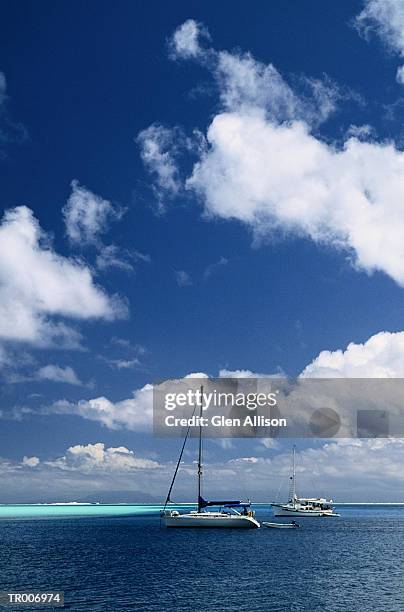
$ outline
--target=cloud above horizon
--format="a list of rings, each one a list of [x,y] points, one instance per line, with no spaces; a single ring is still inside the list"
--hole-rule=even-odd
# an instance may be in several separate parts
[[[109,447],[101,442],[71,445],[62,456],[41,460],[35,456],[25,456],[22,461],[0,460],[0,483],[10,497],[20,499],[23,488],[26,498],[45,499],[49,501],[74,500],[83,496],[101,494],[105,491],[123,490],[150,493],[162,502],[167,491],[167,483],[172,475],[175,464],[139,456],[125,446]],[[364,440],[340,439],[331,441],[323,441],[320,445],[298,450],[296,460],[298,493],[304,495],[324,495],[337,501],[401,501],[400,492],[404,479],[402,467],[403,439],[372,439]],[[236,447],[227,448],[228,458],[220,461],[208,461],[204,467],[205,485],[210,495],[250,496],[255,501],[285,500],[288,494],[291,465],[290,448],[282,444],[262,450],[266,455],[240,455]],[[196,467],[192,453],[184,457],[175,485],[175,499],[179,501],[193,499],[195,485]],[[52,493],[49,494],[48,478],[52,478]],[[369,490],[374,492],[370,499]],[[206,453],[210,452],[207,444]]]
[[[52,461],[47,461],[46,465],[51,467],[70,471],[91,472],[96,471],[119,472],[125,472],[140,469],[155,469],[160,467],[157,461],[141,458],[137,458],[134,452],[123,446],[107,448],[104,443],[99,442],[94,444],[80,445],[80,444],[69,447],[65,455]]]
[[[363,343],[357,343],[351,342],[345,350],[338,349],[334,351],[324,350],[303,370],[301,376],[311,378],[404,378],[404,332],[381,332],[374,335]]]
[[[398,0],[365,0],[363,9],[359,15],[354,19],[354,24],[358,31],[367,41],[372,33],[376,34],[385,45],[389,51],[398,55],[404,60],[404,4]],[[404,66],[400,66],[397,71],[396,77],[397,83],[404,84]]]
[[[361,344],[352,342],[344,349],[322,351],[300,372],[300,378],[404,378],[404,332],[379,332]],[[76,402],[60,399],[36,411],[26,406],[13,408],[11,413],[5,411],[2,418],[31,418],[37,414],[45,414],[74,415],[90,421],[97,422],[111,430],[125,429],[138,432],[151,432],[153,420],[153,384],[147,384],[131,392],[133,396],[115,402],[104,396]],[[258,373],[242,368],[234,370],[220,369],[217,376],[221,378],[282,378],[288,375],[280,369],[275,373]],[[113,364],[119,369],[124,369],[136,366],[131,361]],[[192,373],[183,378],[195,378],[208,377],[206,373]],[[60,372],[59,378],[69,378],[67,371]]]
[[[65,318],[77,321],[89,319],[102,319],[110,321],[127,315],[127,306],[118,296],[109,296],[102,288],[95,284],[91,270],[80,261],[59,255],[54,251],[49,237],[40,226],[32,211],[26,205],[5,211],[0,227],[0,340],[8,342],[24,342],[38,347],[53,346],[68,348],[77,348],[80,343],[80,334],[64,322]]]
[[[317,129],[336,110],[338,101],[350,96],[326,77],[323,81],[302,77],[305,86],[293,89],[271,63],[266,65],[254,59],[252,55],[203,48],[199,46],[199,27],[195,21],[192,29],[187,21],[189,36],[181,38],[181,46],[176,41],[183,25],[173,34],[172,43],[177,58],[197,60],[209,69],[216,82],[221,104],[207,129],[205,146],[199,149],[199,157],[181,189],[197,196],[202,203],[207,217],[241,221],[251,230],[256,241],[305,236],[321,246],[331,247],[345,254],[354,267],[369,274],[379,271],[385,273],[399,285],[404,287],[404,243],[401,238],[404,231],[404,154],[391,142],[377,142],[368,131],[359,137],[350,135],[341,146],[322,139]],[[169,158],[168,189],[172,189],[172,177],[176,176],[175,189],[178,194],[180,170],[174,156],[169,153],[170,137],[175,149],[182,145],[176,138],[177,129],[169,135],[165,127],[161,140],[157,131],[153,133],[154,148],[159,151],[159,143],[165,147],[164,167]],[[164,188],[164,182],[158,178],[159,189]]]
[[[62,210],[65,222],[67,236],[72,243],[79,246],[93,245],[97,245],[102,234],[106,232],[110,221],[121,218],[123,213],[121,209],[113,206],[110,201],[104,199],[83,186],[82,187],[76,179],[71,182],[72,191],[65,205]]]
[[[43,407],[42,414],[68,414],[78,416],[88,420],[98,422],[110,429],[117,430],[123,428],[134,431],[150,431],[152,426],[153,394],[153,386],[147,383],[145,386],[134,391],[132,397],[116,402],[114,402],[103,396],[87,400],[81,400],[78,402],[72,402],[65,400],[60,400],[47,407]]]
[[[50,364],[41,367],[35,374],[34,378],[41,381],[47,381],[59,383],[64,383],[76,386],[83,386],[83,382],[80,380],[75,371],[71,366],[67,366],[63,367],[55,364]]]
[[[161,487],[168,477],[163,465],[156,460],[141,456],[125,446],[108,446],[102,442],[76,444],[67,448],[63,455],[51,457],[24,456],[21,461],[0,458],[0,482],[2,487],[7,490],[7,503],[27,503],[73,501],[88,501],[88,496],[94,501],[112,493],[133,495],[138,493],[142,502],[145,492],[150,492],[150,484],[157,482]],[[52,481],[51,491],[48,484]]]

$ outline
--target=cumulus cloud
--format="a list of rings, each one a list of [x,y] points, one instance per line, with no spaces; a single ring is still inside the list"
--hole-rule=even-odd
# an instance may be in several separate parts
[[[404,194],[404,154],[396,149],[393,144],[377,144],[350,138],[340,151],[312,136],[306,123],[276,124],[267,121],[261,112],[252,114],[224,113],[216,116],[208,130],[209,153],[196,165],[188,182],[188,188],[195,190],[205,202],[206,211],[213,216],[240,220],[250,227],[258,237],[287,234],[305,236],[320,244],[328,244],[347,252],[356,266],[368,272],[381,270],[404,286],[404,244],[401,238],[404,227],[404,216],[401,204]]]
[[[355,19],[355,24],[359,32],[367,39],[371,33],[376,33],[379,37],[388,47],[392,51],[404,57],[404,4],[399,0],[365,0],[365,5],[363,10]]]
[[[181,183],[176,162],[176,138],[179,132],[166,128],[161,125],[152,125],[138,134],[137,141],[141,149],[141,156],[144,163],[150,173],[154,176],[156,183],[155,191],[157,195],[162,193],[166,193],[172,196],[177,194],[181,188]]]
[[[102,198],[79,184],[77,180],[72,180],[72,191],[66,204],[62,209],[68,238],[74,246],[86,247],[91,246],[97,248],[96,267],[103,272],[112,268],[118,269],[125,272],[133,272],[135,262],[142,261],[150,262],[150,257],[135,250],[123,248],[113,244],[105,245],[101,239],[101,235],[108,231],[111,221],[120,220],[125,212],[123,208],[115,206],[108,200]]]
[[[38,457],[34,456],[29,457],[25,456],[24,456],[22,461],[22,465],[28,467],[36,467],[39,465],[40,461]]]
[[[29,208],[22,206],[6,211],[0,226],[0,338],[4,340],[29,342],[38,346],[48,346],[54,344],[68,348],[78,347],[80,336],[78,332],[61,321],[60,316],[78,320],[87,319],[100,319],[113,320],[127,315],[126,305],[115,296],[110,297],[99,287],[95,284],[90,269],[78,261],[59,255],[53,250],[48,237]]]
[[[100,471],[115,472],[123,472],[141,469],[155,469],[159,467],[159,463],[153,460],[136,457],[133,451],[123,446],[106,448],[104,443],[99,442],[94,444],[81,445],[79,444],[68,448],[65,455],[52,461],[47,461],[46,465],[63,470],[86,472]]]
[[[296,459],[298,494],[309,496],[325,495],[339,502],[358,501],[402,501],[398,496],[404,479],[404,475],[400,466],[404,445],[404,441],[400,439],[339,439],[297,452]],[[290,483],[291,459],[290,450],[285,452],[284,447],[280,452],[274,453],[269,457],[240,457],[230,460],[227,465],[235,469],[238,475],[239,482],[245,482],[251,492],[252,486],[258,499],[286,500]]]
[[[92,494],[97,499],[97,492],[118,489],[146,491],[163,500],[167,490],[167,485],[174,468],[174,464],[163,464],[154,460],[138,456],[126,447],[107,447],[102,443],[72,445],[62,456],[52,460],[37,462],[37,457],[26,457],[21,463],[0,459],[0,482],[3,490],[10,496],[21,501],[44,499],[51,501],[71,500]],[[310,448],[298,450],[296,458],[298,493],[309,496],[325,495],[339,501],[401,501],[400,494],[404,480],[404,473],[402,469],[403,440],[393,439],[342,440],[326,441]],[[238,445],[225,451],[233,456],[226,461],[209,461],[205,467],[205,482],[211,496],[221,495],[233,497],[243,493],[255,501],[286,500],[290,483],[291,457],[289,443],[285,442],[276,449],[271,448],[264,454],[256,457],[249,452],[244,455],[237,454]],[[196,468],[193,454],[181,464],[175,487],[175,500],[180,501],[189,500],[194,493]],[[49,499],[48,479],[52,479],[52,499]],[[217,455],[217,441],[212,441]],[[26,497],[21,500],[21,489]]]
[[[48,406],[44,406],[37,412],[41,414],[67,414],[79,416],[82,418],[100,423],[110,429],[116,430],[125,428],[134,431],[151,431],[153,419],[153,384],[147,384],[132,392],[132,397],[114,402],[103,396],[87,400],[81,400],[77,402],[71,402],[63,399],[59,400]],[[258,374],[248,370],[229,370],[221,369],[218,377],[225,378],[262,378],[275,377],[275,375]],[[139,364],[123,360],[113,360],[110,364],[122,369],[133,367]],[[16,407],[11,418],[22,418],[27,415],[32,415],[32,411],[25,407],[21,409]],[[208,378],[208,374],[201,372],[194,372],[183,377],[193,379]],[[282,376],[278,373],[277,377]]]
[[[56,382],[65,383],[73,385],[82,386],[83,384],[72,367],[68,366],[64,367],[52,364],[50,364],[40,368],[36,373],[34,377],[38,380]]]
[[[344,93],[329,77],[325,77],[323,81],[312,78],[302,77],[298,80],[300,91],[298,95],[271,63],[267,65],[256,60],[250,53],[238,54],[221,51],[215,55],[216,61],[212,66],[214,76],[218,85],[220,98],[224,109],[228,111],[242,112],[249,112],[253,108],[259,108],[264,109],[267,118],[275,121],[302,120],[314,125],[324,122],[336,109],[337,103],[341,98],[348,97],[348,92]]]
[[[404,287],[404,214],[402,204],[404,197],[404,154],[392,143],[366,139],[363,129],[359,137],[350,135],[341,146],[325,142],[314,129],[333,111],[338,94],[335,86],[306,79],[306,85],[311,91],[309,96],[293,90],[273,66],[260,63],[248,54],[209,51],[209,66],[218,84],[222,107],[213,118],[206,135],[207,144],[199,154],[199,158],[186,182],[188,192],[196,194],[203,203],[207,216],[241,221],[251,229],[256,239],[267,239],[294,236],[306,237],[321,245],[331,246],[345,253],[355,267],[368,273],[382,271]],[[168,178],[168,188],[178,173],[174,158],[163,158],[162,165]],[[180,188],[176,177],[174,183],[176,191]]]
[[[110,201],[106,200],[95,194],[85,187],[80,185],[77,180],[73,180],[71,184],[72,190],[67,202],[62,210],[65,222],[67,236],[72,243],[82,246],[93,244],[98,244],[100,235],[105,232],[108,228],[109,221],[121,218],[123,211],[113,206]]]
[[[346,349],[333,351],[324,350],[309,364],[305,367],[300,375],[301,378],[404,378],[404,332],[379,332],[362,344],[350,343]],[[66,400],[59,400],[37,412],[41,414],[69,414],[100,423],[110,429],[126,429],[134,431],[151,431],[153,416],[153,385],[147,384],[133,392],[132,397],[115,402],[103,396],[77,402],[70,402]],[[285,377],[283,370],[270,374],[257,373],[246,369],[230,370],[221,368],[218,378],[243,378],[264,379]],[[33,411],[25,407],[15,407],[11,418],[21,418],[32,415]],[[115,367],[125,369],[137,365],[128,360],[117,360]],[[207,377],[206,373],[191,373],[184,378],[200,378]],[[273,442],[258,440],[268,448],[273,447]],[[303,390],[303,397],[307,402],[307,395]],[[5,413],[2,418],[10,418],[10,415]],[[357,393],[354,388],[351,393]],[[364,393],[362,387],[359,392]],[[298,387],[295,393],[299,393]]]
[[[391,52],[398,54],[402,58],[404,58],[404,4],[399,0],[365,0],[365,6],[361,13],[355,18],[354,23],[359,33],[364,37],[368,39],[372,33],[375,33]],[[404,66],[400,66],[397,71],[396,75],[396,79],[399,84],[404,84]]]
[[[311,378],[404,378],[404,332],[381,332],[372,336],[365,343],[350,343],[344,351],[340,349],[335,351],[323,350],[303,371],[301,376]]]
[[[206,28],[201,24],[192,19],[189,19],[180,26],[175,31],[170,42],[171,53],[173,58],[189,59],[198,57],[203,51],[200,44],[203,39],[209,40],[210,36]]]
[[[184,178],[180,171],[180,161],[185,154],[190,154],[199,157],[205,149],[206,143],[204,136],[198,129],[194,129],[191,135],[186,135],[180,127],[168,128],[155,123],[139,133],[136,140],[140,148],[140,152],[143,163],[153,179],[153,191],[159,207],[160,212],[164,211],[165,201],[184,194]]]
[[[98,422],[111,429],[117,429],[126,428],[130,430],[143,431],[151,430],[153,401],[152,399],[153,387],[150,383],[133,392],[132,398],[122,400],[117,402],[113,402],[105,397],[100,397],[88,400],[81,400],[77,403],[68,402],[67,400],[61,400],[44,409],[47,414],[73,414],[89,420]]]

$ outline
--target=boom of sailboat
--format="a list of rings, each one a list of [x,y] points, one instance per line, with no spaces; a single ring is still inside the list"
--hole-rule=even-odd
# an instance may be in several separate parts
[[[203,426],[202,407],[202,402],[200,402],[199,415],[195,414],[197,406],[195,406],[192,416],[186,422],[187,429],[173,476],[161,515],[166,527],[208,528],[241,528],[246,529],[259,528],[260,524],[256,519],[250,500],[245,501],[237,500],[216,500],[208,501],[203,498],[202,493],[203,466],[202,459],[202,430]],[[186,512],[181,512],[176,508],[167,506],[172,503],[171,496],[191,427],[194,427],[196,422],[199,427],[197,473],[197,509]],[[309,516],[313,517],[340,516],[335,513],[330,501],[320,498],[298,498],[296,490],[295,448],[293,446],[293,468],[291,480],[292,484],[290,500],[286,504],[272,503],[275,516]],[[279,523],[262,523],[268,527],[275,527],[285,528],[298,526],[293,520],[291,524]],[[200,397],[203,397],[203,386],[201,386]],[[217,508],[217,510],[208,510],[208,508]]]

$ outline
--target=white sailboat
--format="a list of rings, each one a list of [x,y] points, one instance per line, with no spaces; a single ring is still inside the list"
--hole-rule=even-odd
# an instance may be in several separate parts
[[[334,511],[332,504],[332,500],[328,500],[324,498],[305,498],[297,496],[296,487],[295,451],[295,445],[293,448],[293,466],[291,480],[291,489],[290,500],[284,504],[273,503],[272,505],[274,516],[281,517],[339,517],[340,515]]]
[[[251,509],[251,503],[233,500],[229,501],[207,501],[201,496],[203,471],[202,466],[202,430],[200,425],[199,430],[199,445],[197,471],[198,493],[197,510],[191,511],[187,513],[181,513],[176,509],[167,509],[168,502],[171,502],[170,496],[177,474],[190,429],[189,425],[187,431],[166,500],[162,512],[162,517],[166,527],[191,527],[198,528],[202,527],[217,528],[259,528],[260,524],[254,517],[254,513]],[[207,507],[219,507],[218,511],[206,511]],[[201,387],[201,397],[203,397],[203,387]],[[202,404],[199,410],[202,417]]]

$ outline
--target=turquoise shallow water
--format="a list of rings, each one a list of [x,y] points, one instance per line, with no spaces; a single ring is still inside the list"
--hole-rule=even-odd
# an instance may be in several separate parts
[[[149,504],[84,504],[74,503],[64,504],[0,504],[0,519],[28,519],[96,517],[117,517],[159,515],[162,506],[158,504],[153,505]],[[363,516],[380,512],[392,512],[396,511],[404,516],[404,504],[337,504],[336,508],[347,516],[359,513]],[[268,504],[256,504],[255,509],[259,512],[270,509]],[[175,507],[181,509],[192,508],[194,504],[181,504]]]
[[[220,612],[402,612],[404,608],[404,506],[337,506],[342,515],[339,519],[303,519],[298,530],[241,530],[189,529],[167,530],[159,524],[159,506],[129,505],[46,506],[42,505],[0,506],[0,590],[64,590],[66,609],[73,611],[110,612],[204,612],[213,610]],[[269,505],[256,505],[257,518],[261,521],[273,518]]]
[[[161,507],[160,505],[122,504],[40,504],[24,504],[10,505],[0,505],[0,519],[21,518],[52,518],[87,517],[130,516],[154,514],[158,515]]]

